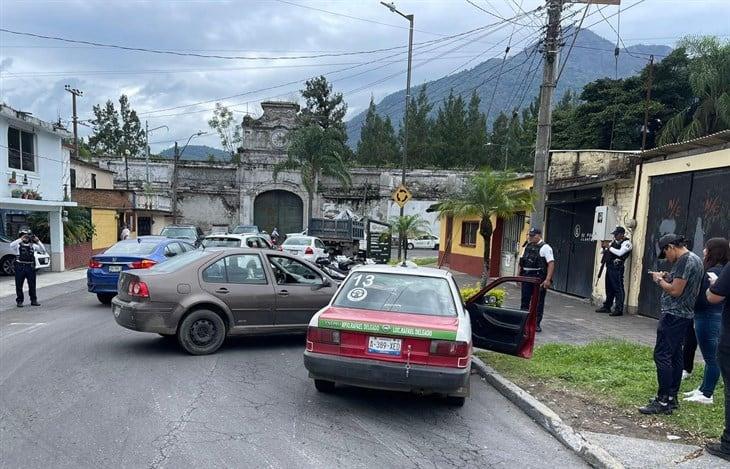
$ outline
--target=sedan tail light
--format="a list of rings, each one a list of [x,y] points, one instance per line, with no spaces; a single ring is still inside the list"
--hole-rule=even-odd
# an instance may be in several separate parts
[[[340,330],[328,329],[309,326],[307,333],[307,340],[314,343],[340,344]]]
[[[88,264],[88,268],[92,269],[95,268],[102,268],[103,264],[97,260],[92,258],[93,259],[90,259]]]
[[[304,254],[310,255],[314,254],[312,247],[308,246],[305,249]]]
[[[143,298],[149,298],[149,291],[148,287],[146,283],[136,279],[131,281],[128,287],[128,291],[127,293],[131,296]]]
[[[430,353],[431,355],[463,357],[469,354],[469,345],[467,342],[438,340],[431,340]]]
[[[149,268],[157,264],[157,262],[152,260],[146,259],[142,259],[144,260],[137,261],[130,263],[130,267],[133,269],[144,269]]]

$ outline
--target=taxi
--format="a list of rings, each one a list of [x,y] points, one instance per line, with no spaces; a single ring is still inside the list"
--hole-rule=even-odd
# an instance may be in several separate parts
[[[328,305],[313,316],[308,326],[304,364],[318,392],[332,392],[337,384],[379,389],[444,395],[450,404],[461,407],[469,393],[471,355],[474,347],[527,358],[531,358],[536,328],[536,310],[539,288],[535,288],[528,311],[496,306],[488,291],[505,282],[539,283],[538,279],[526,277],[500,277],[463,303],[451,272],[432,268],[372,265],[366,265],[352,270]]]

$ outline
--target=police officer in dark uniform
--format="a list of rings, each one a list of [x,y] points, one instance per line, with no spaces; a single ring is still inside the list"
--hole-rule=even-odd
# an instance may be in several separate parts
[[[536,277],[541,279],[539,299],[537,307],[537,332],[542,332],[541,323],[543,316],[545,298],[547,289],[551,287],[554,270],[554,257],[552,248],[542,239],[542,231],[538,228],[531,228],[528,234],[528,241],[526,245],[522,256],[519,261],[520,271],[520,276]],[[521,310],[528,310],[533,290],[539,286],[529,283],[522,283],[521,300]]]
[[[20,231],[20,238],[10,243],[11,248],[16,250],[16,258],[14,263],[16,296],[16,303],[18,307],[23,307],[24,298],[23,287],[26,280],[28,284],[28,291],[31,302],[31,306],[40,306],[37,300],[36,287],[35,250],[43,251],[43,246],[38,237],[27,231]]]
[[[603,255],[603,259],[606,269],[605,283],[606,299],[602,307],[596,310],[596,312],[603,313],[610,313],[610,316],[622,316],[625,298],[624,281],[624,268],[626,259],[630,256],[632,248],[632,244],[626,236],[625,228],[618,226],[612,233],[615,239],[611,242],[607,241],[602,241]],[[610,311],[615,301],[613,312]]]

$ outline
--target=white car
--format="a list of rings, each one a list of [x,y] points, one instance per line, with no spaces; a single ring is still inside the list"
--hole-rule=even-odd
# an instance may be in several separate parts
[[[203,248],[216,247],[244,247],[253,248],[272,249],[272,245],[263,234],[216,234],[206,236],[202,241],[201,245]]]
[[[294,254],[312,262],[314,262],[318,259],[328,257],[326,247],[322,241],[318,238],[310,236],[293,236],[286,239],[280,247],[282,251]]]
[[[14,270],[15,252],[10,247],[11,240],[0,235],[0,273],[6,275],[14,275]],[[45,249],[43,252],[35,251],[35,268],[37,271],[43,269],[49,269],[51,266],[50,256]]]
[[[436,236],[428,234],[430,235],[424,235],[414,239],[409,239],[407,244],[408,249],[438,249],[439,245],[439,238]]]

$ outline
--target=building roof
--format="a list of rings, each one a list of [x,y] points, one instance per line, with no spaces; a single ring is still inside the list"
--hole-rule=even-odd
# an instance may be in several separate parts
[[[722,148],[726,148],[730,146],[730,128],[713,134],[685,141],[665,145],[643,152],[641,156],[644,159],[650,159],[658,157],[664,157],[694,150],[698,150],[694,153],[704,153]]]
[[[73,135],[61,125],[44,121],[33,116],[28,112],[19,111],[11,107],[4,103],[0,103],[0,116],[19,123],[30,125],[35,129],[39,129],[56,135],[61,138],[69,138]]]
[[[71,157],[71,164],[74,165],[74,164],[87,167],[96,170],[103,172],[114,174],[114,171],[107,169],[101,167],[93,163],[83,160],[79,158]]]

